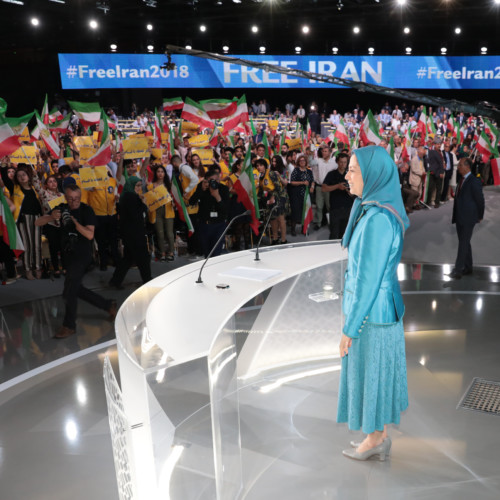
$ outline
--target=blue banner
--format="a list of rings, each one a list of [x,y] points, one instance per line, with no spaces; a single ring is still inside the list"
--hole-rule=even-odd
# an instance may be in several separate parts
[[[184,55],[174,55],[172,59],[177,69],[170,71],[160,68],[166,61],[166,56],[153,54],[59,54],[59,60],[62,89],[144,88],[303,88],[340,87],[311,80],[273,73],[269,73],[259,69]],[[419,89],[500,89],[500,56],[470,56],[464,57],[418,56],[309,56],[243,55],[235,57],[318,73],[395,88]]]

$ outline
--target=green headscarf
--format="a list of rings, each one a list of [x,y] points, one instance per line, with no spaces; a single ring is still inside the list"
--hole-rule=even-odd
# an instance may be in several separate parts
[[[136,184],[140,182],[142,183],[142,181],[139,177],[135,176],[130,176],[126,181],[122,192],[121,195],[122,196],[126,193],[135,192],[135,188]]]

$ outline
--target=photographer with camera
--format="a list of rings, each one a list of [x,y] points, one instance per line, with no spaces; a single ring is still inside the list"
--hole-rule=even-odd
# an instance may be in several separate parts
[[[204,256],[208,256],[212,248],[225,230],[229,208],[229,188],[219,182],[220,171],[210,170],[205,175],[204,179],[199,183],[195,191],[189,200],[190,204],[199,206],[198,216],[199,222],[199,236]],[[222,241],[214,251],[213,256],[221,255],[223,244]]]
[[[76,329],[77,305],[77,299],[80,298],[101,309],[107,311],[113,320],[116,315],[117,306],[115,301],[109,300],[86,288],[82,284],[83,277],[92,259],[92,241],[94,237],[95,221],[95,214],[91,207],[81,202],[81,191],[74,181],[65,182],[65,195],[67,203],[60,204],[52,210],[50,214],[39,217],[36,222],[36,226],[42,226],[51,222],[60,221],[61,227],[61,244],[66,271],[63,295],[66,305],[63,325],[53,338],[62,339],[74,334]]]

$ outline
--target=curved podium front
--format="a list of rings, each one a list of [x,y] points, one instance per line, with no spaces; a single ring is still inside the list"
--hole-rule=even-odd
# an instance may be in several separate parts
[[[268,408],[294,407],[307,392],[286,394],[287,387],[296,381],[306,381],[341,369],[338,351],[342,323],[341,296],[347,254],[337,242],[324,242],[278,246],[261,249],[259,262],[253,250],[225,255],[209,260],[203,272],[202,283],[196,283],[202,262],[197,262],[160,276],[134,292],[121,307],[116,320],[120,381],[118,385],[108,361],[104,371],[114,455],[120,498],[154,500],[246,499],[269,464],[262,451],[271,439],[275,448],[287,443],[286,433],[277,437],[276,416],[265,418]]]

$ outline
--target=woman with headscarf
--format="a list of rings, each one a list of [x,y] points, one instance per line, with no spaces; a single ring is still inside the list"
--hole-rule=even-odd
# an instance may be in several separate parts
[[[383,147],[370,146],[353,151],[346,179],[349,183],[351,192],[358,197],[354,202],[342,244],[348,251],[348,262],[344,287],[343,308],[345,322],[339,348],[342,359],[337,419],[339,423],[347,422],[350,430],[361,430],[368,435],[361,443],[351,442],[352,449],[344,450],[343,455],[356,460],[366,460],[372,456],[378,456],[380,460],[385,460],[391,448],[391,441],[387,434],[387,424],[399,424],[401,414],[408,406],[407,381],[403,322],[404,306],[396,271],[402,254],[404,232],[409,225],[402,199],[397,167]]]
[[[148,249],[146,227],[147,206],[143,202],[142,180],[138,177],[134,176],[129,176],[125,184],[120,199],[118,207],[119,221],[119,229],[124,248],[124,257],[119,263],[114,272],[109,284],[117,288],[121,288],[122,283],[128,271],[135,263],[139,269],[143,284],[151,280],[151,270],[150,255]]]

